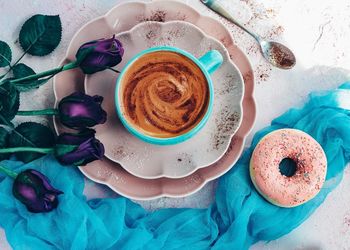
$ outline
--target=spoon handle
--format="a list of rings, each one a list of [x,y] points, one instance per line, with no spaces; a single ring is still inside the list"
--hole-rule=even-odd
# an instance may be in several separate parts
[[[219,3],[219,1],[215,0],[201,0],[202,3],[215,12],[233,23],[238,26],[249,34],[253,37],[254,37],[259,43],[261,39],[258,35],[244,27],[244,26],[237,21],[235,19],[225,8],[224,6]]]

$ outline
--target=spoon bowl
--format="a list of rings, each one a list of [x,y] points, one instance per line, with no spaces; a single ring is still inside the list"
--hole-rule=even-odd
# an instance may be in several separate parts
[[[296,63],[296,58],[292,51],[289,48],[282,44],[277,42],[261,40],[260,42],[259,42],[262,53],[265,59],[275,66],[282,69],[290,69],[294,67]]]

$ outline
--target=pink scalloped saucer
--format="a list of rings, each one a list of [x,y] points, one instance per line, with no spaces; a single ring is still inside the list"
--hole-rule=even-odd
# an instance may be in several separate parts
[[[172,20],[180,20],[189,22],[195,25],[208,35],[220,40],[228,51],[231,59],[244,77],[245,90],[243,101],[243,119],[241,125],[233,138],[225,155],[217,162],[205,168],[200,169],[186,177],[175,179],[166,178],[150,179],[143,179],[132,175],[116,163],[105,158],[100,161],[95,161],[83,167],[79,168],[84,175],[96,182],[104,184],[120,194],[133,199],[152,199],[162,197],[181,197],[189,195],[197,191],[209,181],[219,177],[228,171],[237,160],[243,150],[245,138],[251,129],[255,120],[256,110],[253,94],[254,84],[253,71],[246,55],[235,45],[229,32],[221,23],[209,17],[202,15],[186,4],[174,1],[158,1],[149,3],[139,2],[129,2],[118,5],[111,10],[107,14],[88,23],[79,30],[73,38],[70,44],[65,57],[61,64],[69,62],[75,59],[75,53],[81,44],[88,41],[104,37],[109,37],[113,34],[129,30],[138,23],[150,20],[164,22]],[[84,73],[78,69],[63,72],[54,78],[54,88],[56,103],[65,96],[77,90],[84,91]],[[59,120],[54,120],[56,132],[60,133],[66,130],[59,122]]]

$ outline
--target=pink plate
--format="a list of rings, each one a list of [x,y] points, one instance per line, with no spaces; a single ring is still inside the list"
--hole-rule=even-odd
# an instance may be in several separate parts
[[[109,37],[113,34],[122,32],[130,29],[137,24],[144,21],[155,21],[164,22],[172,20],[181,20],[189,22],[200,28],[208,35],[220,40],[229,52],[231,60],[236,64],[244,78],[245,90],[243,101],[243,118],[242,123],[237,132],[231,141],[229,148],[223,157],[215,163],[205,168],[200,169],[187,177],[176,179],[163,178],[153,179],[144,179],[133,176],[116,163],[105,158],[101,161],[96,161],[80,168],[83,174],[94,181],[107,185],[115,191],[127,197],[135,199],[152,199],[162,197],[180,197],[189,195],[199,190],[206,183],[226,173],[237,160],[243,150],[245,138],[251,129],[255,119],[256,110],[253,96],[254,80],[252,68],[246,55],[235,45],[229,32],[221,23],[212,18],[200,15],[197,11],[185,4],[173,1],[158,1],[149,3],[137,2],[130,2],[119,5],[114,8],[105,15],[90,22],[80,29],[73,38],[67,51],[66,58],[62,61],[62,65],[75,59],[75,53],[81,44],[88,41],[104,37]],[[54,80],[54,88],[56,99],[56,103],[65,96],[77,90],[84,91],[84,73],[77,69],[64,72],[56,76]],[[65,131],[57,119],[54,123],[57,133]]]

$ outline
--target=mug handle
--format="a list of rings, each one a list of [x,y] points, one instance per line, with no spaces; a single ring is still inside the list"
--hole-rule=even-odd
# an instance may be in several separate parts
[[[223,62],[223,57],[219,51],[215,50],[211,50],[209,51],[201,57],[199,59],[200,62],[208,72],[210,74],[214,73],[221,65]]]

